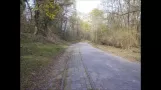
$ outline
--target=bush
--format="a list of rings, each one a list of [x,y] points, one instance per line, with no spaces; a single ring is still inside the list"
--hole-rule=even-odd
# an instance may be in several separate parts
[[[140,43],[139,41],[139,37],[140,37],[137,32],[133,30],[128,30],[130,31],[126,30],[113,30],[115,31],[110,31],[108,34],[103,36],[100,41],[102,43],[100,44],[105,44],[110,46],[114,46],[120,48],[129,49],[131,47],[139,47]]]

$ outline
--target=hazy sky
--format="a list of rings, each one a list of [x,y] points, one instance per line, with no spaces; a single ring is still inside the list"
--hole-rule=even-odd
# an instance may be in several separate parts
[[[76,4],[77,7],[76,7],[78,11],[79,12],[84,13],[88,13],[95,8],[97,8],[101,2],[99,1],[101,0],[76,0],[77,3]]]

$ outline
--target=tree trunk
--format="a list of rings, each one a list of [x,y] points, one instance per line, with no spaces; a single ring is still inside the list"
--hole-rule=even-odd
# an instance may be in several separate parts
[[[129,22],[130,18],[130,0],[128,0],[128,31],[129,29],[130,25],[129,27],[130,23],[129,25],[130,21]]]
[[[40,32],[39,21],[39,16],[40,12],[41,11],[37,10],[35,12],[35,28],[34,35],[38,34],[39,30]],[[35,3],[38,7],[39,9],[39,4],[38,0],[35,0]]]
[[[30,12],[31,19],[32,21],[32,11],[30,5],[29,6],[28,0],[25,0],[27,4],[28,8]]]

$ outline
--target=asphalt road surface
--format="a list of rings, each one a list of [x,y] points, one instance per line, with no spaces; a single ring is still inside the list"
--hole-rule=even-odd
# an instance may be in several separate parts
[[[133,62],[129,61],[117,56],[105,52],[93,47],[87,43],[81,42],[79,43],[71,45],[67,50],[70,52],[69,58],[66,63],[64,67],[65,67],[65,72],[63,73],[61,87],[62,90],[141,90],[141,68],[140,63]]]

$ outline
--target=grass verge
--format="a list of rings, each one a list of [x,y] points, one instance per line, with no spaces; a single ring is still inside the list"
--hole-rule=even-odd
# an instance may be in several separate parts
[[[26,88],[30,87],[32,83],[31,76],[36,74],[37,72],[38,71],[44,68],[50,64],[53,60],[54,56],[55,57],[62,51],[66,48],[67,48],[67,45],[63,43],[64,44],[58,43],[60,44],[54,44],[50,42],[48,42],[48,41],[44,43],[45,42],[39,41],[39,38],[37,41],[33,41],[33,36],[32,38],[30,37],[21,37],[21,47],[20,51],[21,49],[20,66],[20,78],[21,86],[21,90],[25,90]]]

